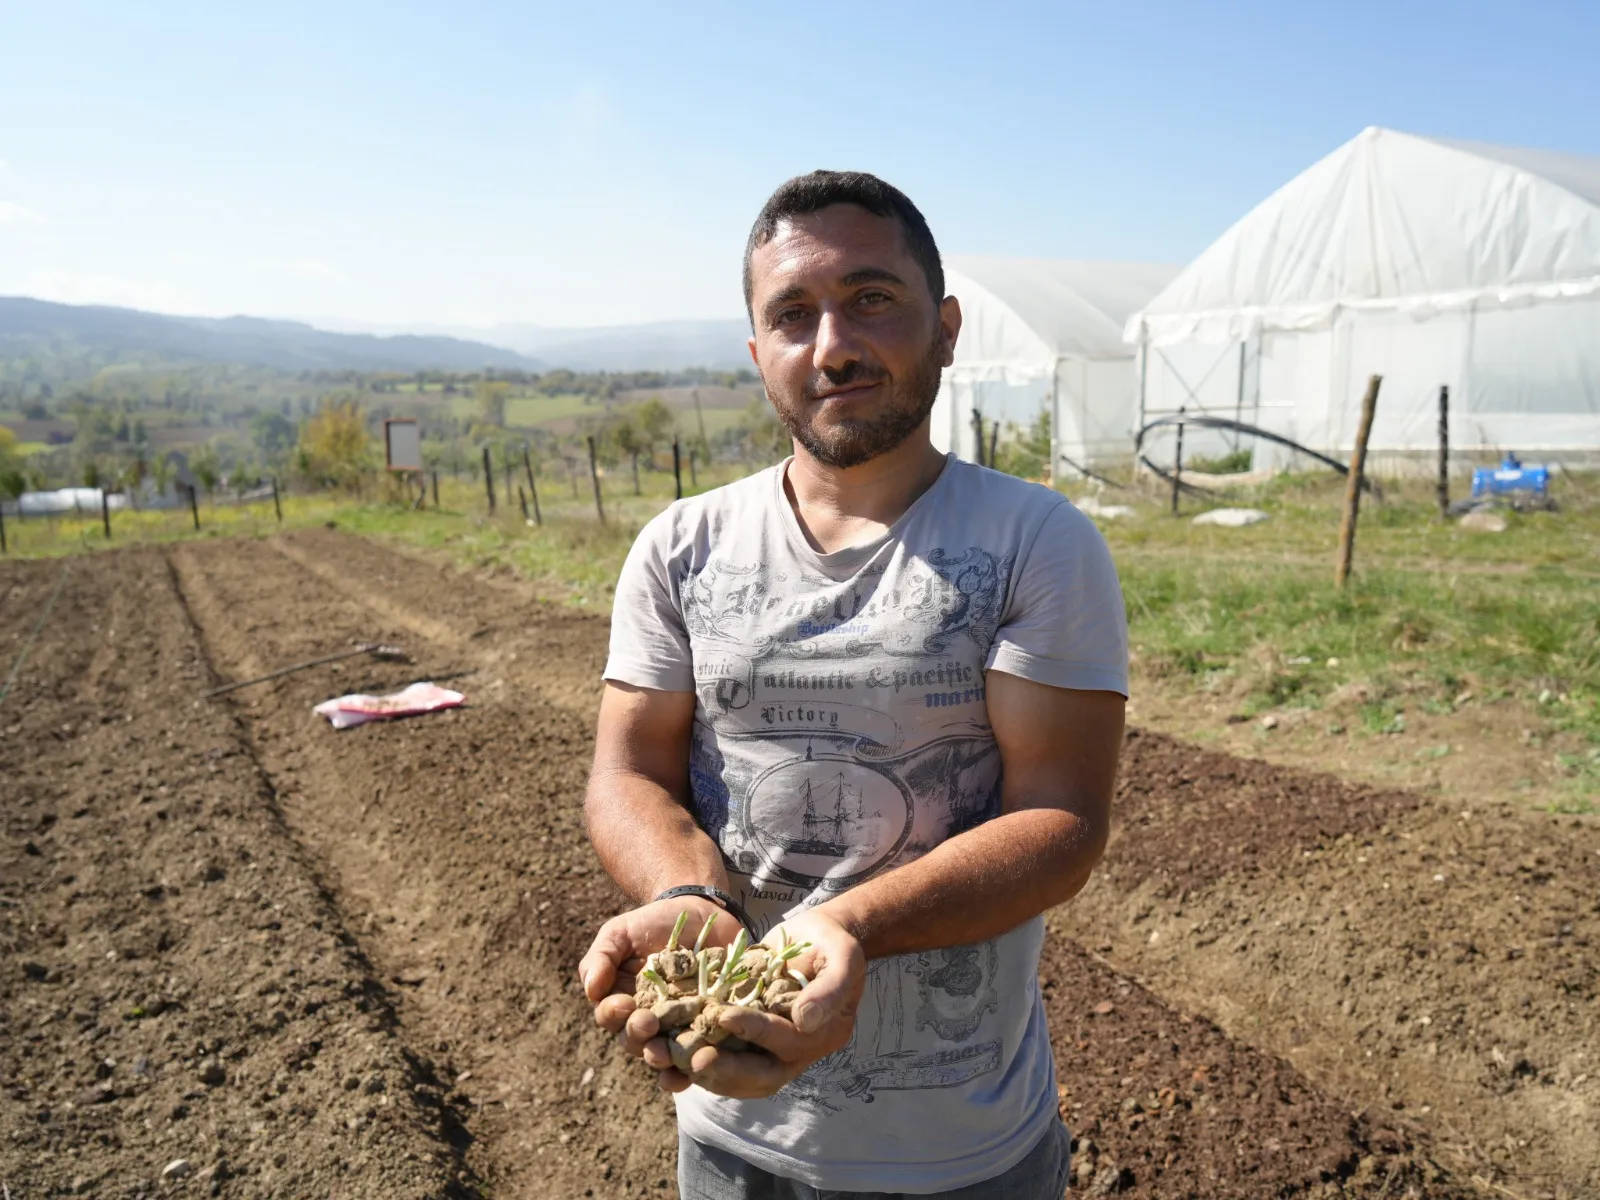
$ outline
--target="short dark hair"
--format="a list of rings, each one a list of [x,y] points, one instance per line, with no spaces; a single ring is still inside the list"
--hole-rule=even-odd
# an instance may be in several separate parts
[[[854,204],[879,217],[893,217],[899,224],[910,254],[922,270],[936,304],[944,298],[945,281],[940,253],[926,220],[908,196],[885,181],[867,172],[817,170],[792,178],[779,186],[764,204],[751,229],[744,254],[743,285],[747,314],[751,314],[753,287],[751,263],[755,250],[772,240],[781,222],[839,204]]]

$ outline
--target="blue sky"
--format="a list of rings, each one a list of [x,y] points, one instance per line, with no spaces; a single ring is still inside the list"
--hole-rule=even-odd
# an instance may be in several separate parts
[[[818,166],[871,169],[904,188],[925,211],[945,252],[1184,262],[1273,189],[1367,125],[1600,155],[1600,6],[1592,3],[1046,4],[969,3],[641,4],[78,4],[8,3],[0,87],[0,293],[218,315],[234,312],[392,325],[597,324],[740,314],[739,252],[754,211],[782,178]]]

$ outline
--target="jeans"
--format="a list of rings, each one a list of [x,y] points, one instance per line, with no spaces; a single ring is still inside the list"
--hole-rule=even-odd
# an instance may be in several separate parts
[[[890,1200],[901,1193],[827,1191],[767,1172],[726,1151],[700,1143],[680,1132],[678,1178],[681,1200]],[[936,1194],[951,1200],[1061,1200],[1069,1180],[1070,1134],[1058,1120],[1021,1161],[999,1176],[971,1185]]]

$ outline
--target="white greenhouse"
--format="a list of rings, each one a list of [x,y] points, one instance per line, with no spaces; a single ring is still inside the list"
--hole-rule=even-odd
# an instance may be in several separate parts
[[[1384,376],[1370,443],[1377,468],[1394,470],[1436,451],[1440,388],[1449,388],[1451,449],[1481,455],[1507,450],[1578,460],[1600,452],[1600,159],[1427,138],[1371,127],[1274,193],[1219,238],[1129,321],[1125,336],[1141,357],[1140,423],[1184,409],[1244,420],[1341,459],[1351,452],[1367,376]],[[1256,467],[1282,465],[1288,452],[1262,441],[1255,448]]]
[[[986,430],[998,422],[1026,429],[1043,410],[1051,413],[1056,473],[1071,475],[1073,467],[1129,458],[1137,413],[1137,376],[1133,349],[1121,340],[1128,319],[1176,275],[1178,267],[1165,265],[972,257],[950,259],[945,290],[959,299],[964,317],[952,367],[946,368],[931,423],[934,443],[976,461],[974,413],[982,416]]]

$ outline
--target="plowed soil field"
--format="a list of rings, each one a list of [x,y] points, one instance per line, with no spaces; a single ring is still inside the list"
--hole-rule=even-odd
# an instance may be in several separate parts
[[[541,602],[519,584],[471,577],[333,530],[260,541],[217,541],[0,567],[0,673],[21,665],[0,717],[0,1180],[13,1200],[47,1196],[615,1197],[675,1193],[671,1103],[592,1026],[573,973],[592,930],[621,903],[587,847],[579,812],[607,626]],[[1420,795],[1376,792],[1204,751],[1138,730],[1130,735],[1108,861],[1081,898],[1053,914],[1043,971],[1067,1118],[1077,1137],[1073,1194],[1149,1197],[1600,1196],[1600,828],[1490,803],[1462,813]],[[469,696],[466,708],[335,733],[309,710],[333,694],[394,689],[418,678],[452,682]],[[403,644],[412,664],[353,658],[207,699],[207,689],[370,640]]]

